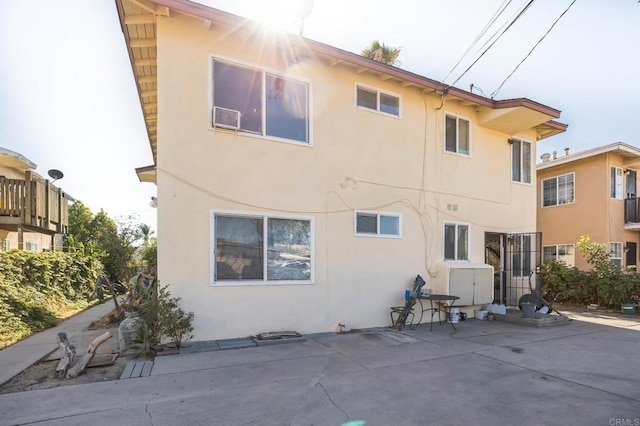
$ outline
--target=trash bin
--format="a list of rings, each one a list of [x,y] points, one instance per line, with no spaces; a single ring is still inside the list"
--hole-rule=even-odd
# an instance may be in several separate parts
[[[523,318],[535,318],[535,313],[536,303],[524,302],[522,304],[521,302],[521,307],[523,314]]]
[[[636,313],[636,307],[635,303],[621,303],[622,313],[628,315],[635,315]]]

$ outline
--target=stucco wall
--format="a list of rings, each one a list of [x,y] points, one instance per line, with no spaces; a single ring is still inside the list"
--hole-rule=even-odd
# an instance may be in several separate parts
[[[538,183],[539,193],[537,198],[538,214],[537,219],[538,231],[542,232],[543,245],[575,244],[581,236],[588,235],[593,241],[606,243],[611,242],[638,242],[638,232],[624,230],[624,201],[610,197],[610,170],[611,166],[624,167],[624,159],[616,153],[606,153],[544,169],[538,170]],[[575,172],[575,203],[557,206],[541,207],[542,179],[561,175]],[[576,268],[585,269],[590,268],[586,261],[576,250]],[[623,182],[623,188],[626,184],[626,175]]]
[[[182,298],[186,310],[195,312],[196,340],[243,336],[264,331],[290,329],[306,332],[326,331],[339,320],[360,328],[389,324],[389,306],[402,303],[403,293],[418,272],[429,282],[437,262],[443,262],[443,229],[445,220],[470,224],[470,261],[484,263],[484,232],[535,232],[535,185],[511,183],[510,136],[476,126],[478,112],[447,99],[441,109],[442,97],[381,79],[320,58],[308,57],[288,66],[274,57],[270,44],[215,25],[208,31],[200,22],[177,14],[168,19],[158,17],[158,233],[163,236],[158,248],[160,281],[170,284],[172,293]],[[234,286],[211,285],[211,211],[233,211],[313,217],[314,284]],[[294,75],[310,83],[312,146],[285,143],[235,132],[210,129],[211,55]],[[354,237],[354,209],[402,213],[402,238]],[[399,94],[402,98],[402,117],[398,119],[354,107],[355,82]],[[444,112],[457,113],[471,120],[471,158],[444,153]],[[535,159],[535,133],[514,135],[531,142]]]

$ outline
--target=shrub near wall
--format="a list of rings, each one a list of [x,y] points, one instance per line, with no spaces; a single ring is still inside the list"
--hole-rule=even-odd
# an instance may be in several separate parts
[[[70,311],[81,310],[89,305],[97,278],[103,271],[102,264],[94,258],[74,253],[50,252],[39,253],[16,250],[0,253],[0,349],[9,345],[33,333],[50,327],[56,324],[59,317]]]

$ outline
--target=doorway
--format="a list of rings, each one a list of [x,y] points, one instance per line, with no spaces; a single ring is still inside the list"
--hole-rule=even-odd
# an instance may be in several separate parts
[[[637,183],[636,178],[637,176],[636,171],[631,170],[627,170],[626,173],[627,177],[626,178],[626,188],[627,198],[636,198],[637,194]]]
[[[637,265],[637,244],[634,242],[626,242],[625,245],[626,257],[625,262],[625,266],[633,266]]]
[[[504,304],[508,306],[517,306],[519,301],[520,297],[533,291],[540,292],[541,286],[542,243],[541,232],[511,234],[485,232],[485,263],[494,267],[494,303]]]

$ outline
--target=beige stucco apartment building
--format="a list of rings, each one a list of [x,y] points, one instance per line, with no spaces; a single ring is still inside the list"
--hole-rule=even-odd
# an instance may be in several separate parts
[[[543,162],[537,165],[539,194],[537,219],[538,229],[544,236],[543,258],[561,260],[580,269],[590,269],[585,260],[576,250],[575,244],[581,236],[588,235],[593,241],[610,244],[612,262],[622,266],[636,265],[638,260],[638,246],[640,227],[640,213],[637,195],[637,172],[640,167],[640,149],[623,143],[614,143],[608,145],[576,153],[557,156],[544,155]]]
[[[538,141],[566,130],[566,125],[554,121],[561,112],[525,98],[496,101],[302,37],[267,33],[248,20],[184,0],[131,1],[116,0],[156,164],[138,170],[141,180],[158,182],[158,276],[195,316],[195,340],[208,340],[290,329],[304,333],[327,331],[338,322],[358,328],[389,324],[389,307],[401,303],[416,274],[421,274],[434,292],[458,295],[466,310],[497,299],[518,300],[535,269],[536,215],[535,161]]]

